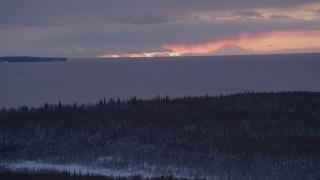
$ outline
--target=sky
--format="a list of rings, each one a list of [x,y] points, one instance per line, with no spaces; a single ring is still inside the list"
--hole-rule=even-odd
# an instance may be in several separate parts
[[[87,57],[141,57],[164,56],[205,55],[263,54],[278,53],[297,53],[320,52],[320,0],[267,0],[263,1],[251,0],[136,0],[0,0],[0,56],[55,56],[72,58]]]

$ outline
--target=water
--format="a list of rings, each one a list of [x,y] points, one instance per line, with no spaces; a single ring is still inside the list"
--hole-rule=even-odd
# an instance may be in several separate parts
[[[64,103],[76,102],[80,103],[95,102],[104,97],[126,99],[135,96],[145,99],[155,97],[159,94],[163,96],[178,97],[185,95],[213,95],[249,91],[259,92],[266,91],[320,91],[320,54],[298,54],[294,55],[237,56],[196,57],[123,59],[70,59],[66,62],[34,63],[0,63],[0,107],[14,107],[23,105],[38,106],[45,102],[56,103],[60,100]]]

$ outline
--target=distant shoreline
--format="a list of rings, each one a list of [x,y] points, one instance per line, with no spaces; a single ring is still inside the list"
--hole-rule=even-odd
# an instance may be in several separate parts
[[[47,102],[45,101],[37,106],[31,105],[21,105],[8,107],[4,106],[0,106],[0,110],[7,110],[11,109],[18,110],[22,108],[40,109],[44,107],[44,106],[48,106],[55,107],[59,105],[68,106],[94,106],[98,105],[102,102],[106,103],[118,101],[118,103],[124,103],[132,100],[146,103],[150,103],[150,101],[164,100],[177,101],[185,100],[186,99],[190,100],[195,99],[200,99],[207,98],[212,99],[227,98],[225,97],[233,98],[239,96],[247,96],[251,95],[260,96],[267,96],[265,95],[274,96],[284,96],[286,99],[288,95],[296,96],[301,95],[305,95],[317,97],[320,93],[320,91],[263,91],[259,92],[249,91],[243,91],[245,92],[223,93],[212,95],[207,94],[197,95],[182,95],[179,97],[171,97],[167,95],[161,95],[159,94],[156,96],[148,98],[143,98],[135,96],[128,98],[112,97],[108,98],[104,97],[96,101],[86,102],[77,102],[77,101],[61,103],[61,100],[57,100],[57,102]]]
[[[8,56],[6,57],[0,57],[0,63],[8,62],[9,63],[18,63],[35,62],[60,62],[67,61],[67,58],[51,57],[38,57],[20,56]]]

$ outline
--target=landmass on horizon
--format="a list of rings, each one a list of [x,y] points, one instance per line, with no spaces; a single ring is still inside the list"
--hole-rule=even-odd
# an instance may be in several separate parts
[[[243,52],[242,53],[241,50],[236,54],[219,53],[215,54],[201,54],[203,55],[195,54],[170,55],[166,53],[162,54],[153,53],[149,54],[148,53],[136,54],[131,54],[115,55],[105,56],[91,57],[91,59],[106,59],[137,58],[169,58],[180,57],[180,58],[187,57],[185,58],[192,57],[209,57],[230,56],[269,56],[278,55],[282,56],[291,55],[316,54],[320,54],[320,52],[295,52],[289,51],[286,53],[277,53],[255,54],[250,54]],[[63,62],[68,60],[69,59],[77,59],[79,58],[75,58],[53,57],[46,57],[24,56],[3,56],[5,57],[0,57],[0,63],[6,62],[10,63],[33,62]],[[86,57],[81,57],[86,59],[88,58]],[[234,48],[232,47],[225,47],[228,48]]]
[[[8,56],[4,57],[0,57],[0,63],[3,62],[13,63],[26,62],[56,62],[67,61],[67,58],[51,57],[39,57],[23,56]]]

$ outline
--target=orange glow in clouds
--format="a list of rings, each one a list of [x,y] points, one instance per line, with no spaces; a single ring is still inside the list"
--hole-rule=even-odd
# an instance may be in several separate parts
[[[253,51],[257,53],[264,53],[268,52],[285,50],[290,49],[320,48],[320,31],[275,31],[277,32],[257,33],[243,33],[236,37],[232,38],[224,38],[208,42],[201,43],[187,44],[167,44],[163,45],[164,48],[180,54],[207,54],[212,53],[213,55],[215,51],[224,46],[238,46],[243,48],[249,50]]]
[[[223,47],[228,46],[237,46],[250,51],[247,52],[260,53],[265,53],[280,52],[283,50],[297,49],[320,48],[320,31],[273,31],[275,32],[255,33],[242,33],[235,37],[229,37],[201,43],[192,43],[170,44],[164,44],[163,47],[167,52],[158,52],[130,54],[106,54],[97,57],[104,58],[131,57],[149,57],[170,56],[193,55],[214,55],[216,51]]]

